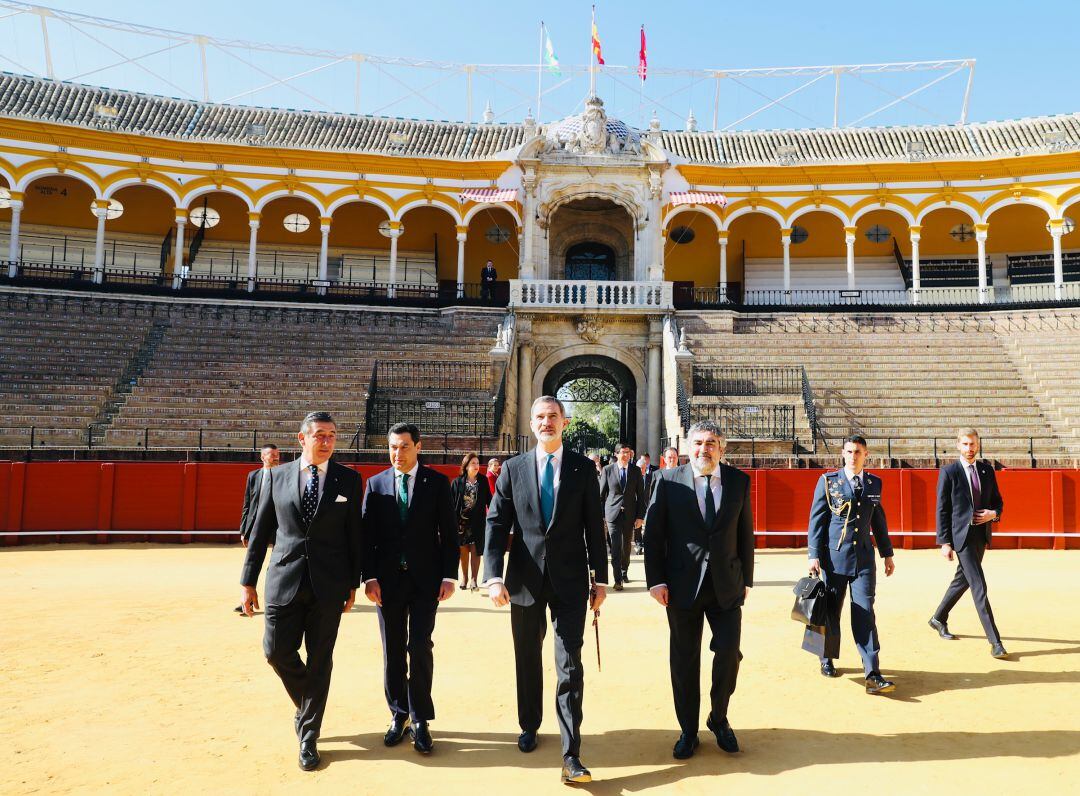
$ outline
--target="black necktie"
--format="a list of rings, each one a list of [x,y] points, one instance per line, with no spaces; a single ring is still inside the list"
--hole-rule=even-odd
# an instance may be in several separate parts
[[[620,468],[620,484],[621,488],[625,489],[626,481],[626,468]]]
[[[705,521],[708,528],[712,527],[716,518],[716,509],[714,495],[711,488],[711,475],[705,475]]]
[[[856,475],[853,480],[853,493],[857,499],[861,499],[863,492],[863,487],[860,475]]]
[[[319,474],[317,465],[309,466],[310,478],[302,496],[301,503],[302,515],[305,523],[310,524],[314,518],[318,505],[319,483]]]

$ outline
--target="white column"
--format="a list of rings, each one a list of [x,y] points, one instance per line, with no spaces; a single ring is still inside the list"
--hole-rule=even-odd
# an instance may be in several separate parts
[[[988,234],[988,224],[975,224],[978,259],[979,303],[987,303],[990,297],[988,287],[987,269],[986,248],[986,242]]]
[[[12,213],[11,217],[9,247],[8,257],[9,261],[9,277],[14,278],[18,275],[19,251],[19,236],[21,212],[25,203],[19,198],[15,198],[17,194],[11,191],[10,209]]]
[[[319,259],[318,262],[318,279],[324,281],[328,279],[328,240],[331,226],[332,218],[328,217],[321,217],[320,222],[320,231],[321,235]],[[324,291],[324,288],[319,289]]]
[[[256,289],[257,277],[257,238],[261,215],[259,213],[251,212],[249,215],[249,225],[250,229],[248,259],[248,291],[252,292]]]
[[[182,285],[183,279],[184,255],[184,233],[187,216],[186,210],[177,207],[175,216],[176,224],[176,229],[174,257],[174,270],[173,289],[179,289]]]
[[[728,272],[727,261],[727,251],[729,232],[725,230],[718,232],[718,237],[720,249],[720,271],[719,275],[720,301],[727,301],[727,295]]]
[[[912,303],[920,303],[921,282],[920,269],[920,255],[919,248],[921,237],[921,226],[909,226],[910,239],[912,250],[911,260],[912,272],[912,292],[911,297]]]
[[[1064,230],[1064,219],[1050,219],[1049,224],[1049,230],[1052,238],[1053,252],[1054,284],[1055,300],[1062,300],[1064,293],[1064,281],[1061,240]]]
[[[531,436],[530,423],[531,406],[534,398],[532,394],[533,359],[533,347],[531,342],[519,341],[518,346],[518,435]]]
[[[395,286],[397,279],[397,241],[403,231],[401,221],[389,221],[390,243],[388,288],[387,293],[388,297],[393,298],[396,293]]]
[[[534,211],[535,201],[527,184],[523,193],[522,213],[523,231],[520,237],[521,252],[519,262],[518,279],[533,279],[535,274],[535,263],[534,244],[537,224]]]
[[[846,263],[848,289],[855,289],[855,263],[854,246],[858,230],[856,227],[845,227]]]
[[[103,282],[104,260],[105,227],[107,216],[108,200],[97,199],[93,201],[94,207],[93,212],[97,219],[95,242],[95,249],[92,281],[99,284]]]
[[[467,237],[468,227],[459,225],[456,228],[457,254],[457,297],[461,299],[464,295],[465,246]]]
[[[648,427],[648,444],[646,450],[652,458],[658,459],[661,449],[661,410],[662,406],[661,395],[661,348],[659,339],[653,339],[663,333],[658,331],[650,335],[648,350],[647,371]],[[659,325],[658,321],[654,324]]]
[[[791,276],[790,249],[792,228],[783,228],[781,231],[781,241],[783,249],[783,281],[785,294],[784,299],[784,303],[791,303],[791,298],[790,294],[791,288]]]

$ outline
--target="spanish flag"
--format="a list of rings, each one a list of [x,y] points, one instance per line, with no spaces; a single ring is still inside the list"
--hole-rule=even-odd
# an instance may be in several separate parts
[[[593,6],[592,13],[591,40],[592,50],[597,62],[601,66],[605,64],[602,54],[601,44],[595,20],[595,6]]]

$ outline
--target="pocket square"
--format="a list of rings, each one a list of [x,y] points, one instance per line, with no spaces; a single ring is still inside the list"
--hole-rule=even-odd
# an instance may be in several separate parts
[[[335,497],[335,502],[339,503],[343,502],[347,502],[348,498],[344,495],[340,495],[340,494]]]

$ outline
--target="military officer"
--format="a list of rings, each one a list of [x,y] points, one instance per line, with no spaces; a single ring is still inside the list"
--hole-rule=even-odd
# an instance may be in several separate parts
[[[851,617],[852,633],[863,663],[866,693],[883,694],[895,690],[895,684],[882,677],[879,665],[879,643],[874,610],[876,582],[876,566],[871,534],[884,561],[885,576],[891,576],[895,568],[884,510],[881,505],[882,480],[863,470],[867,455],[866,439],[855,434],[845,440],[843,448],[844,468],[822,476],[817,485],[810,514],[808,530],[808,552],[810,573],[822,575],[828,590],[828,611],[824,649],[819,659],[822,676],[837,677],[832,658],[839,657],[840,618],[846,593],[850,590],[852,605]]]

